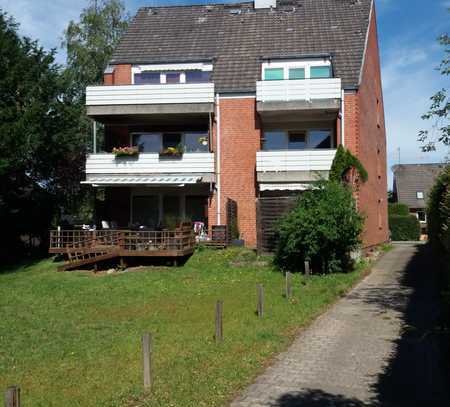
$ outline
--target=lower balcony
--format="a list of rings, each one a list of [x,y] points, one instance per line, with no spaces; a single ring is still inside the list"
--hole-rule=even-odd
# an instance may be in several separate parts
[[[118,157],[114,154],[105,153],[101,154],[89,154],[86,161],[86,179],[85,183],[96,185],[127,184],[163,184],[167,183],[174,184],[182,184],[198,182],[212,182],[214,175],[214,153],[186,153],[172,157],[166,157],[156,153],[141,153],[134,157]]]
[[[317,180],[321,178],[328,178],[329,171],[336,153],[336,149],[307,149],[303,150],[258,151],[256,159],[257,178],[259,182],[308,182]]]

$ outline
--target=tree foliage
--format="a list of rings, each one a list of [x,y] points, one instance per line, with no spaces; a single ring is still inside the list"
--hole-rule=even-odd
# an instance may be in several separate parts
[[[409,209],[407,205],[402,203],[389,203],[388,206],[388,213],[389,215],[393,215],[408,216],[409,214]]]
[[[415,241],[420,239],[421,230],[420,229],[420,224],[418,220],[415,216],[408,213],[409,214],[404,215],[394,214],[389,214],[389,225],[391,236],[392,241]]]
[[[445,251],[450,255],[450,165],[448,165],[439,176],[430,192],[428,199],[427,212],[427,220],[429,239],[433,246],[440,250]]]
[[[301,194],[296,207],[281,220],[278,229],[279,239],[275,259],[276,264],[282,268],[293,271],[299,270],[306,260],[311,262],[314,270],[320,270],[324,272],[337,272],[346,270],[351,251],[356,249],[360,243],[360,236],[363,226],[363,217],[358,213],[351,189],[347,186],[335,181],[323,181],[318,183],[316,187]]]
[[[341,145],[339,145],[334,159],[330,170],[329,179],[336,182],[343,182],[347,183],[350,181],[349,176],[352,171],[356,171],[359,177],[362,182],[366,182],[368,178],[368,174],[366,170],[358,158],[353,155],[350,151]]]
[[[445,146],[450,147],[450,125],[449,121],[450,103],[447,89],[443,88],[430,97],[431,103],[429,110],[421,118],[425,120],[433,120],[434,122],[431,130],[421,130],[418,136],[418,140],[423,143],[422,148],[423,151],[432,151],[436,150],[436,144],[442,143]],[[446,76],[450,75],[450,61],[449,57],[450,53],[450,37],[446,34],[444,34],[439,37],[438,41],[444,49],[444,57],[438,69],[441,75]]]

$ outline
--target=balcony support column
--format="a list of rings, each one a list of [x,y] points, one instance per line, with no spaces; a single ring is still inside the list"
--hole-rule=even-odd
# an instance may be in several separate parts
[[[96,154],[97,150],[97,129],[96,122],[97,121],[93,120],[93,154]]]

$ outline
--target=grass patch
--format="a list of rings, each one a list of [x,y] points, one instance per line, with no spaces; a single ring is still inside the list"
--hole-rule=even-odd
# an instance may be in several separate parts
[[[269,259],[256,257],[254,253],[245,249],[237,248],[220,251],[203,250],[195,254],[183,267],[170,269],[162,267],[149,268],[149,272],[129,272],[98,276],[88,273],[69,272],[57,273],[55,264],[48,260],[0,271],[0,390],[15,383],[21,386],[23,404],[27,406],[217,406],[225,403],[261,371],[275,353],[285,349],[299,328],[307,324],[353,285],[362,274],[364,266],[351,273],[313,276],[307,281],[300,275],[293,275],[294,297],[289,303],[283,296],[284,276],[274,270]],[[153,393],[147,397],[142,393],[141,336],[145,330],[153,333],[155,382]],[[218,346],[214,343],[214,306],[217,299],[224,300],[224,342]],[[263,319],[256,318],[256,283],[263,283],[265,288],[265,315]]]

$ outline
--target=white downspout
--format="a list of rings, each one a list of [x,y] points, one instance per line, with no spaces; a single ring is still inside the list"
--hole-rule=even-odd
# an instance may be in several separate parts
[[[221,223],[221,182],[220,178],[221,172],[220,174],[221,169],[220,148],[220,127],[221,129],[220,120],[220,101],[219,103],[220,98],[218,92],[216,95],[216,185],[217,197],[216,204],[217,219],[216,221],[219,226]]]
[[[345,110],[344,91],[342,88],[341,97],[341,142],[342,146],[345,146]]]
[[[96,122],[94,119],[93,124],[93,154],[96,154],[97,150],[97,129]]]

